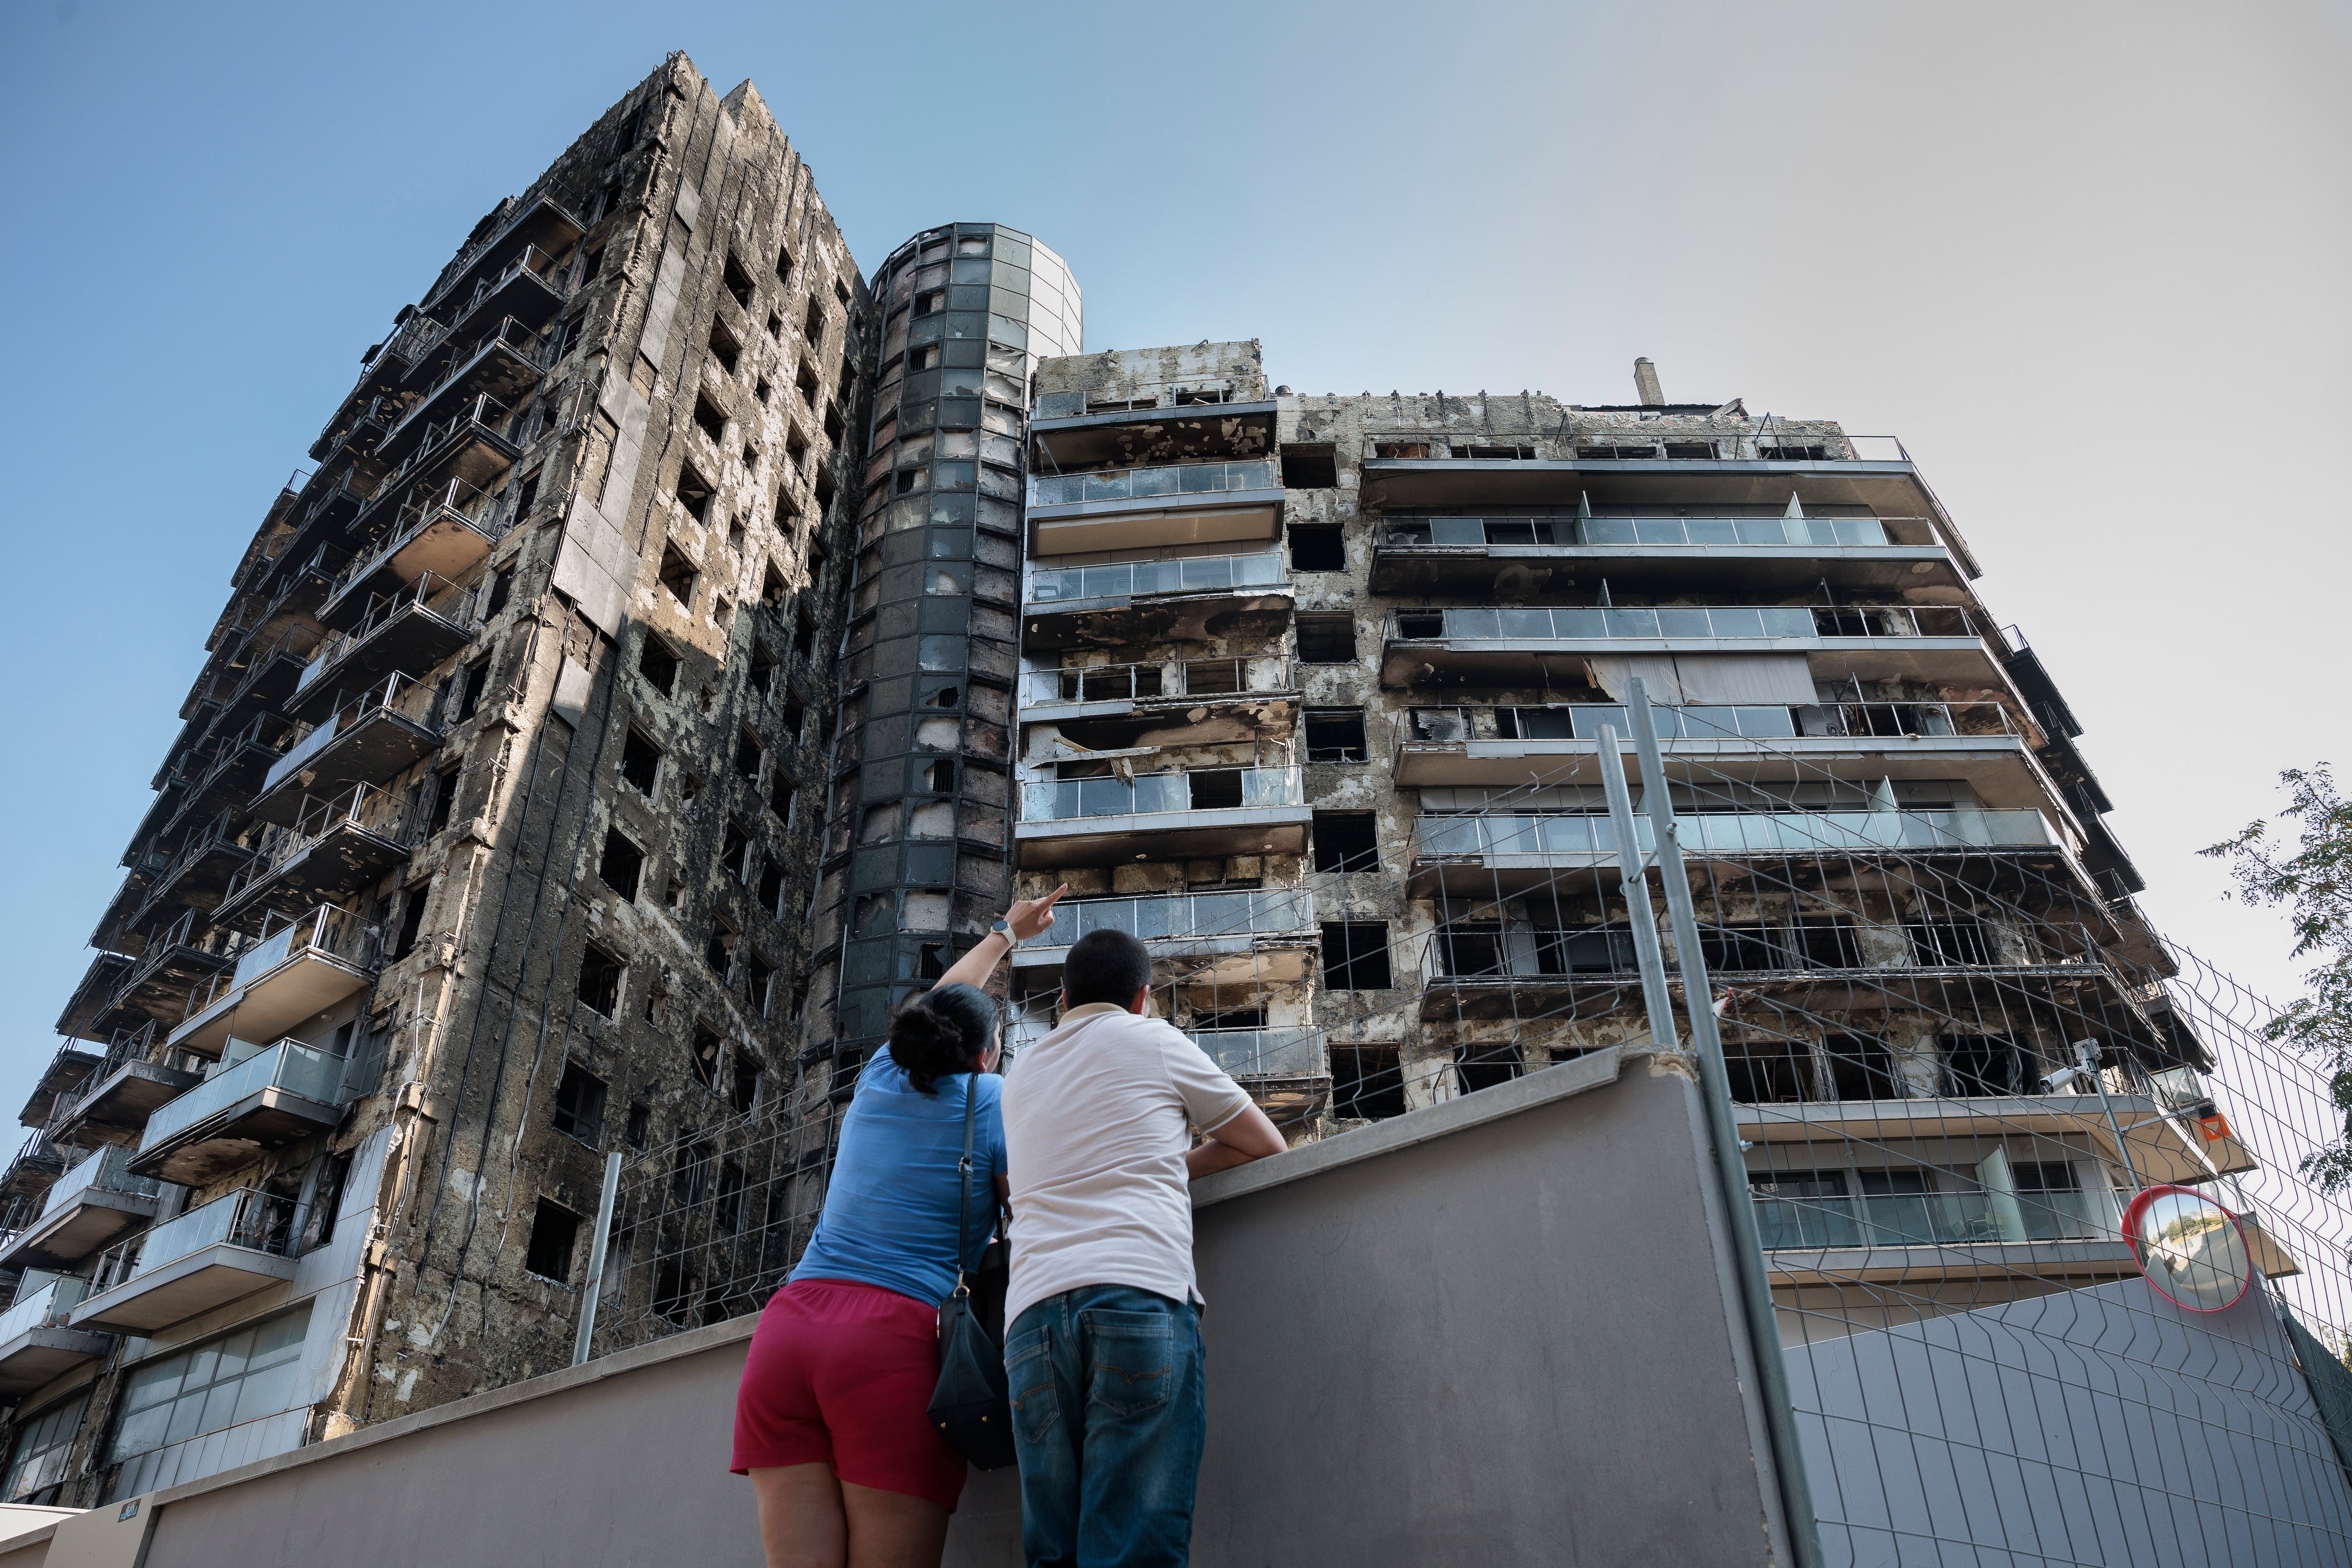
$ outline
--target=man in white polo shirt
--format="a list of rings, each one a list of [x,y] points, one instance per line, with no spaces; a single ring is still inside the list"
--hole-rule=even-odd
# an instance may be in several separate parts
[[[1121,932],[1098,929],[1073,944],[1065,962],[1064,1021],[1050,1036],[1023,1052],[1006,1074],[1001,1106],[1013,1215],[1006,1360],[1023,1492],[1024,1555],[1032,1568],[1156,1568],[1186,1563],[1205,1426],[1204,1380],[1187,1182],[1285,1149],[1276,1128],[1198,1046],[1166,1022],[1145,1016],[1151,964],[1143,943]],[[1192,1128],[1209,1140],[1192,1148]]]

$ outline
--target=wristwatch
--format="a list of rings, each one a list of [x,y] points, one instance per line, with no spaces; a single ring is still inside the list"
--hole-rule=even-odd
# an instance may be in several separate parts
[[[1006,919],[1000,918],[989,927],[992,931],[1003,935],[1006,941],[1008,952],[1017,948],[1020,940]]]

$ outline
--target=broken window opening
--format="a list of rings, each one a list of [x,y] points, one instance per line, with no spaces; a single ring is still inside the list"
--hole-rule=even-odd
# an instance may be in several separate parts
[[[812,348],[822,347],[825,328],[824,315],[822,300],[813,294],[808,301],[803,329],[805,336]]]
[[[711,354],[727,374],[731,377],[737,374],[741,352],[741,345],[721,318],[714,318],[708,342]],[[702,422],[699,407],[697,417],[698,424]]]
[[[608,830],[599,867],[599,878],[625,901],[634,901],[637,895],[645,860],[645,851],[615,827]]]
[[[607,1089],[605,1082],[576,1063],[567,1062],[557,1088],[552,1116],[554,1130],[594,1148],[600,1143]]]
[[[755,1013],[763,1016],[767,1014],[776,969],[754,953],[747,959],[747,998]],[[737,1078],[740,1086],[745,1068],[739,1060]],[[737,1110],[749,1110],[749,1103],[738,1105]]]
[[[648,799],[654,798],[656,792],[663,750],[633,726],[626,731],[620,767],[620,775],[625,782]]]
[[[1382,921],[1357,922],[1326,922],[1321,923],[1322,973],[1326,988],[1343,990],[1381,990],[1391,987],[1388,922]]]
[[[646,1023],[658,1026],[666,1023],[669,996],[666,990],[657,984],[648,988],[644,1013]]]
[[[1341,527],[1334,524],[1292,524],[1288,529],[1292,569],[1297,571],[1343,572],[1347,570],[1347,561]]]
[[[427,837],[439,833],[449,826],[457,795],[461,769],[452,768],[435,774],[435,791],[433,803],[425,830]]]
[[[698,573],[690,561],[672,542],[665,542],[657,575],[658,582],[672,596],[681,609],[691,614]]]
[[[646,1101],[633,1101],[628,1108],[625,1129],[625,1140],[631,1148],[641,1150],[646,1148],[649,1139],[651,1108]]]
[[[1464,1091],[1474,1092],[1510,1082],[1522,1075],[1524,1065],[1519,1047],[1515,1040],[1463,1042],[1456,1047],[1455,1064]]]
[[[698,522],[708,521],[709,505],[715,493],[713,486],[689,464],[682,464],[676,488],[677,500]],[[714,432],[712,437],[714,441],[719,437]]]
[[[1298,657],[1302,663],[1340,665],[1357,663],[1358,654],[1355,619],[1349,614],[1303,614],[1297,616]]]
[[[747,879],[753,863],[751,835],[740,823],[730,819],[724,831],[720,865],[729,875],[739,880]],[[715,963],[713,968],[722,967]]]
[[[716,923],[707,942],[704,954],[708,966],[723,980],[730,976],[738,934],[721,920]]]
[[[1370,758],[1363,711],[1359,709],[1307,709],[1303,719],[1308,763],[1362,763]]]
[[[731,251],[726,257],[722,271],[722,284],[740,309],[749,311],[755,289],[754,279]]]
[[[523,1264],[529,1272],[564,1285],[570,1283],[581,1216],[542,1196],[539,1199]]]
[[[419,938],[430,886],[429,881],[420,883],[407,889],[402,921],[397,931],[391,957],[395,962],[407,956],[415,948]]]
[[[723,1050],[721,1037],[708,1026],[698,1021],[694,1029],[689,1055],[689,1067],[696,1079],[705,1089],[714,1089],[718,1079]]]
[[[1376,814],[1366,812],[1318,812],[1312,816],[1312,834],[1315,870],[1338,874],[1380,870]]]
[[[1333,1114],[1344,1119],[1380,1120],[1403,1115],[1407,1110],[1401,1061],[1396,1048],[1366,1047],[1349,1047],[1334,1045],[1329,1051]]]
[[[673,694],[679,664],[677,654],[656,637],[648,632],[642,642],[638,664],[639,672],[655,689],[666,697]]]
[[[1286,489],[1327,489],[1338,487],[1339,481],[1335,447],[1331,444],[1286,443],[1280,449],[1282,481]]]
[[[711,401],[707,393],[698,391],[693,410],[693,423],[716,446],[722,445],[728,417]]]
[[[488,685],[488,660],[485,658],[461,667],[458,679],[460,684],[456,718],[456,722],[464,722],[473,718],[479,710],[483,695]]]
[[[584,946],[575,989],[577,1000],[593,1012],[608,1018],[614,1016],[618,1005],[625,963],[617,956],[593,942]]]
[[[765,752],[756,735],[747,729],[740,732],[734,764],[740,777],[755,782],[760,778],[764,765]]]
[[[948,794],[954,792],[956,780],[956,768],[953,760],[941,760],[930,763],[925,771],[925,788],[936,793]]]
[[[784,879],[782,867],[772,862],[763,869],[757,893],[758,901],[761,907],[781,915]]]

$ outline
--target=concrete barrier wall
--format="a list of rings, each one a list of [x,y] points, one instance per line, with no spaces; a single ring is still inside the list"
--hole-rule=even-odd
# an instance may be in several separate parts
[[[1283,1563],[1760,1563],[1783,1560],[1757,1417],[1741,1393],[1752,1388],[1691,1085],[1607,1052],[1202,1182],[1196,1193],[1212,1404],[1193,1560],[1205,1568]],[[757,1564],[750,1489],[726,1472],[732,1400],[751,1321],[703,1330],[143,1499],[129,1521],[112,1506],[59,1525],[49,1541],[0,1543],[0,1568],[96,1568],[102,1563],[147,1568],[407,1568],[413,1564]],[[1004,1471],[974,1478],[950,1538],[950,1562],[991,1568],[1019,1563],[1017,1479]]]

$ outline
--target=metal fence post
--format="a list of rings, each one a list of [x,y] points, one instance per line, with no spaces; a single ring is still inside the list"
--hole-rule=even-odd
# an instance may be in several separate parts
[[[617,1150],[609,1152],[583,1291],[583,1300],[572,1364],[578,1365],[588,1360],[601,1294],[603,1274],[623,1163],[622,1153]]]
[[[1612,726],[1603,725],[1598,731],[1598,753],[1611,818],[1618,843],[1622,879],[1654,1045],[1664,1049],[1679,1050],[1670,995],[1646,879],[1647,861],[1642,853],[1629,792],[1623,777],[1622,746]]]
[[[1791,1551],[1799,1568],[1823,1568],[1819,1530],[1796,1428],[1787,1369],[1730,1098],[1727,1075],[1689,889],[1677,838],[1676,825],[1644,681],[1637,678],[1628,681],[1629,715],[1655,840],[1655,856],[1676,944],[1701,1089],[1757,1370],[1767,1429]]]

